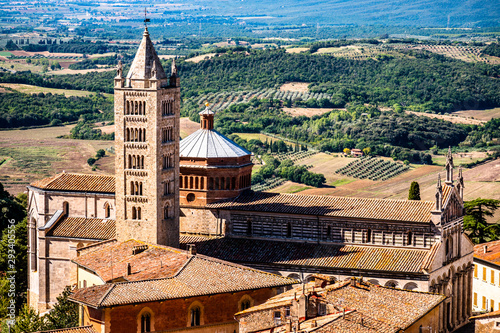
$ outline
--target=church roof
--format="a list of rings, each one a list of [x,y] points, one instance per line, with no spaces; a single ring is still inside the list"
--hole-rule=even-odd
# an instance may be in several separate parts
[[[497,241],[493,241],[476,245],[474,247],[474,258],[480,259],[488,262],[495,265],[500,266],[500,240],[495,240]]]
[[[148,246],[144,252],[137,254],[137,260],[132,261],[131,268],[132,274],[141,269],[153,272],[162,269],[166,270],[165,277],[161,278],[145,275],[137,280],[117,283],[110,283],[76,290],[69,298],[75,301],[97,308],[136,303],[149,302],[216,294],[285,286],[298,283],[298,280],[291,279],[202,255],[192,255],[185,251],[165,246],[149,244],[133,240],[105,246],[95,252],[80,255],[74,261],[86,268],[99,273],[107,270],[112,256],[113,264],[113,272],[117,271],[117,278],[130,261],[134,248]],[[136,263],[141,267],[135,267]]]
[[[181,235],[180,242],[182,247],[188,244],[196,244],[197,251],[206,255],[233,262],[259,267],[270,265],[279,265],[293,267],[301,266],[305,268],[316,269],[375,271],[406,273],[420,273],[428,269],[434,260],[435,253],[434,249],[435,245],[430,249],[421,249],[394,247],[366,246],[359,244],[337,244],[290,242],[275,240],[232,238],[227,237],[221,238]]]
[[[154,48],[153,44],[150,39],[148,30],[146,28],[143,35],[143,38],[138,49],[135,57],[129,70],[127,77],[129,79],[148,79],[152,78],[157,79],[163,79],[167,78],[163,68]]]
[[[115,237],[116,231],[116,221],[111,219],[88,218],[80,217],[66,217],[55,223],[57,224],[48,231],[47,236],[51,236],[69,238],[81,238],[86,239],[107,240]]]
[[[195,158],[223,158],[240,157],[248,155],[252,153],[240,146],[223,135],[214,130],[200,129],[180,141],[180,157]]]
[[[82,192],[88,192],[111,193],[115,193],[115,177],[110,175],[99,175],[79,174],[62,172],[54,176],[37,181],[32,183],[31,186],[42,189],[47,190],[71,191]]]
[[[364,219],[398,221],[422,223],[429,223],[431,220],[431,212],[434,207],[434,202],[428,201],[361,198],[324,196],[312,195],[284,194],[264,192],[253,192],[242,194],[234,199],[208,204],[208,208],[248,211],[266,212],[288,214],[313,215]]]

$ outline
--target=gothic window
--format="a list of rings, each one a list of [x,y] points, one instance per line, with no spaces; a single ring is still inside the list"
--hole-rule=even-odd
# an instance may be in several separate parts
[[[143,101],[143,115],[147,114],[146,113],[146,103],[147,102]]]
[[[109,204],[109,203],[106,202],[104,207],[105,213],[105,218],[110,218],[111,212],[111,208]]]
[[[250,308],[251,304],[250,306],[250,301],[248,300],[246,300],[242,302],[240,307],[240,311],[243,311],[249,308]]]
[[[168,219],[169,217],[169,208],[167,204],[164,208],[164,219]]]
[[[201,311],[199,307],[195,306],[196,307],[191,308],[190,312],[191,324],[192,328],[194,326],[200,326],[200,323]]]
[[[141,209],[139,206],[137,209],[137,219],[140,220],[141,220]]]
[[[137,214],[136,207],[132,207],[132,218],[133,220],[137,219]]]
[[[142,197],[143,193],[143,185],[141,181],[139,184],[139,195],[141,195]]]
[[[141,316],[141,333],[150,332],[151,332],[151,317],[149,313],[146,313]]]
[[[141,156],[141,165],[140,169],[144,169],[144,156]]]

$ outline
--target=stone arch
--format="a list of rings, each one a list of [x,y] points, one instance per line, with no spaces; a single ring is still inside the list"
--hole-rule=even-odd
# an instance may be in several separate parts
[[[300,281],[301,279],[299,275],[300,274],[295,273],[291,273],[286,277],[290,278],[295,279]]]
[[[110,218],[111,212],[111,205],[106,201],[104,204],[104,214],[105,218]]]
[[[304,279],[305,283],[310,283],[308,282],[314,281],[314,278],[312,274],[307,275]]]
[[[368,281],[368,282],[374,285],[380,285],[380,282],[376,279],[371,279],[369,280]]]
[[[403,289],[408,290],[412,290],[410,291],[417,290],[418,290],[418,286],[417,284],[413,282],[409,282],[404,285]]]
[[[190,304],[190,305],[187,312],[187,327],[201,326],[204,325],[204,306],[199,301],[195,301]]]
[[[387,287],[397,288],[399,284],[398,283],[396,280],[390,280],[386,282],[385,285]]]
[[[148,307],[145,307],[141,309],[141,310],[137,315],[137,333],[150,332],[156,331],[155,330],[155,315],[153,311]],[[147,319],[149,316],[149,327],[145,327],[147,324]],[[145,329],[149,328],[149,330]]]

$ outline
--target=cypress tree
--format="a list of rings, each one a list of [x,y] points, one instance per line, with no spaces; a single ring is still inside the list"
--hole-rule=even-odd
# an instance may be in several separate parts
[[[413,181],[410,186],[408,198],[408,200],[421,200],[420,193],[419,185],[418,182]]]

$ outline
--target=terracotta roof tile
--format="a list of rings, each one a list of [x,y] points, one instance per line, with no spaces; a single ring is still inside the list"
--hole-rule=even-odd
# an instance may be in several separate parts
[[[492,317],[500,317],[500,310],[496,310],[498,311],[495,311],[478,315],[469,318],[472,319],[484,319]]]
[[[313,215],[366,219],[399,221],[427,223],[431,222],[431,212],[434,207],[434,203],[430,201],[380,199],[360,198],[340,197],[309,195],[285,194],[262,192],[253,192],[253,193],[241,195],[235,199],[209,204],[208,208],[248,211],[271,212],[275,213]]]
[[[157,279],[146,277],[142,280],[127,282],[113,283],[76,290],[70,298],[77,302],[84,303],[94,307],[106,307],[123,304],[137,303],[198,296],[284,286],[295,284],[296,280],[253,269],[201,255],[190,256],[187,252],[167,247],[148,244],[148,246],[157,248],[170,253],[170,261],[161,263],[168,267],[173,263],[168,272],[172,276]],[[85,267],[102,272],[111,255],[111,247],[103,247],[106,253],[99,251],[81,256],[74,260],[79,264],[85,262],[89,265]],[[123,263],[125,259],[120,257],[118,252],[112,254],[117,263]],[[147,250],[141,260],[147,261],[149,256],[156,256]],[[98,255],[102,256],[103,264],[96,261]],[[85,257],[94,257],[90,265]],[[124,243],[138,243],[135,239]],[[118,243],[114,247],[119,247],[122,243]],[[131,257],[125,254],[125,258]]]
[[[398,332],[406,329],[429,311],[439,305],[447,296],[423,292],[417,292],[379,286],[356,279],[356,286],[352,286],[349,279],[321,288],[315,286],[315,282],[307,283],[304,288],[306,294],[314,293],[323,302],[332,305],[337,313],[332,313],[326,316],[316,317],[310,320],[316,321],[318,328],[309,332],[330,333],[372,332],[387,333]],[[267,309],[290,305],[293,298],[302,293],[302,285],[273,297],[264,303],[235,314],[240,317]],[[346,314],[344,319],[341,313],[345,308]],[[281,332],[280,328],[275,328],[272,332]],[[308,320],[300,326],[307,327]]]
[[[496,240],[498,241],[493,241],[476,245],[474,247],[474,257],[491,263],[500,266],[500,240]],[[488,248],[485,254],[484,247]]]
[[[94,330],[93,326],[83,326],[81,327],[66,328],[44,331],[40,331],[34,333],[98,333]]]
[[[196,244],[197,251],[206,255],[229,261],[247,265],[274,264],[294,266],[326,268],[335,269],[351,269],[416,273],[421,272],[430,251],[429,249],[411,249],[353,245],[302,243],[266,240],[231,238],[215,238],[204,239],[200,236],[180,236],[180,243],[184,246],[191,243]]]
[[[80,217],[66,217],[57,222],[55,226],[51,228],[47,234],[49,236],[90,239],[105,240],[115,238],[116,229],[115,220],[109,219],[86,218]]]
[[[67,173],[63,172],[52,177],[43,179],[32,183],[31,186],[42,189],[47,190],[71,191],[84,192],[115,193],[115,177],[111,175],[99,175],[79,174]]]
[[[173,276],[187,262],[189,258],[184,251],[164,246],[147,244],[139,241],[129,240],[130,241],[105,244],[94,251],[78,257],[73,260],[76,263],[93,271],[105,281],[111,281],[118,278],[123,278],[129,281],[137,281],[147,279],[163,278]],[[137,249],[144,246],[148,247],[142,252],[134,254],[134,248]],[[131,269],[131,274],[128,274],[128,264]]]

